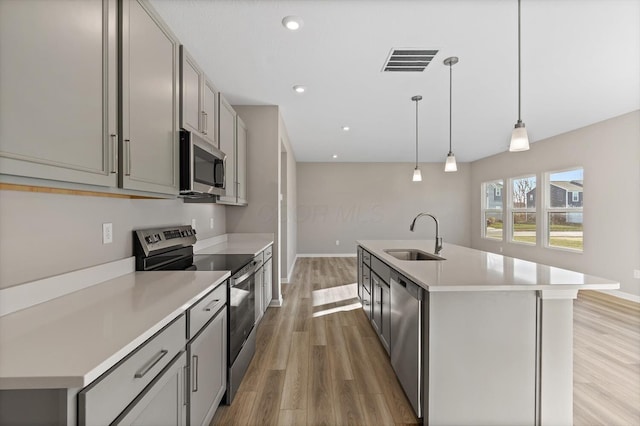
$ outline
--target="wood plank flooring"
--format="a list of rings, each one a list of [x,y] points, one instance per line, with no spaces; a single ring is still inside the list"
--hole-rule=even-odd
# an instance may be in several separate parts
[[[394,425],[417,424],[417,420],[397,380],[384,350],[361,309],[357,299],[355,258],[302,258],[297,261],[291,284],[283,284],[283,307],[269,308],[258,327],[256,354],[231,406],[219,406],[211,425]]]
[[[231,406],[219,406],[211,425],[396,425],[416,424],[417,420],[396,378],[386,353],[359,306],[356,295],[356,271],[355,258],[301,258],[297,262],[291,284],[283,284],[283,307],[268,309],[258,328],[256,354]],[[640,425],[640,305],[632,303],[618,305],[614,299],[591,292],[581,292],[574,305],[574,425]]]

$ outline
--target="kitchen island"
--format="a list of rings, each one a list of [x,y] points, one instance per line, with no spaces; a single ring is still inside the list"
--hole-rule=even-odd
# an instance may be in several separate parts
[[[619,288],[619,283],[605,279],[523,260],[448,244],[440,254],[441,260],[400,260],[400,251],[411,249],[433,254],[435,242],[427,240],[359,240],[359,290],[364,306],[380,336],[383,346],[387,346],[394,364],[394,354],[415,350],[398,334],[394,335],[393,320],[409,312],[393,312],[394,300],[399,294],[393,280],[414,283],[422,290],[420,329],[419,406],[425,424],[512,424],[572,425],[573,407],[573,300],[581,289],[598,290]],[[366,290],[366,273],[371,276],[370,295]],[[376,309],[382,309],[382,321],[376,320]],[[389,312],[390,320],[385,321],[384,306]],[[384,279],[392,285],[385,291]],[[391,302],[385,302],[385,294],[390,294]],[[404,389],[410,399],[412,390]],[[384,276],[389,269],[391,279]],[[398,368],[394,366],[402,384]]]

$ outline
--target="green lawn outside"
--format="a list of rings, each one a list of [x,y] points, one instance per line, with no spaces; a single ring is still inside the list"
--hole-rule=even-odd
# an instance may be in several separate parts
[[[583,229],[581,224],[575,224],[571,225],[551,225],[551,231],[582,231]],[[514,230],[519,231],[536,231],[536,224],[518,223],[514,225]],[[503,222],[494,222],[494,223],[487,226],[495,229],[503,229]]]
[[[551,247],[566,248],[579,250],[583,250],[583,238],[573,238],[551,237],[549,244]],[[532,244],[536,243],[536,236],[514,236],[513,241]]]

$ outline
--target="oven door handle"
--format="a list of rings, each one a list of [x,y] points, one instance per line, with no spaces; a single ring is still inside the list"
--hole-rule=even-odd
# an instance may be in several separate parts
[[[231,278],[231,286],[233,287],[237,285],[239,283],[244,281],[256,272],[257,268],[255,268],[256,263],[258,262],[254,261],[252,263],[253,268],[251,270],[240,276]]]

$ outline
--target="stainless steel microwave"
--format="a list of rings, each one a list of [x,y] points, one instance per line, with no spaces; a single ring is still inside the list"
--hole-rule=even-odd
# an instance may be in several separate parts
[[[215,198],[215,196],[224,195],[226,186],[225,177],[226,155],[220,150],[197,135],[185,130],[181,130],[180,135],[180,195],[187,198]]]

